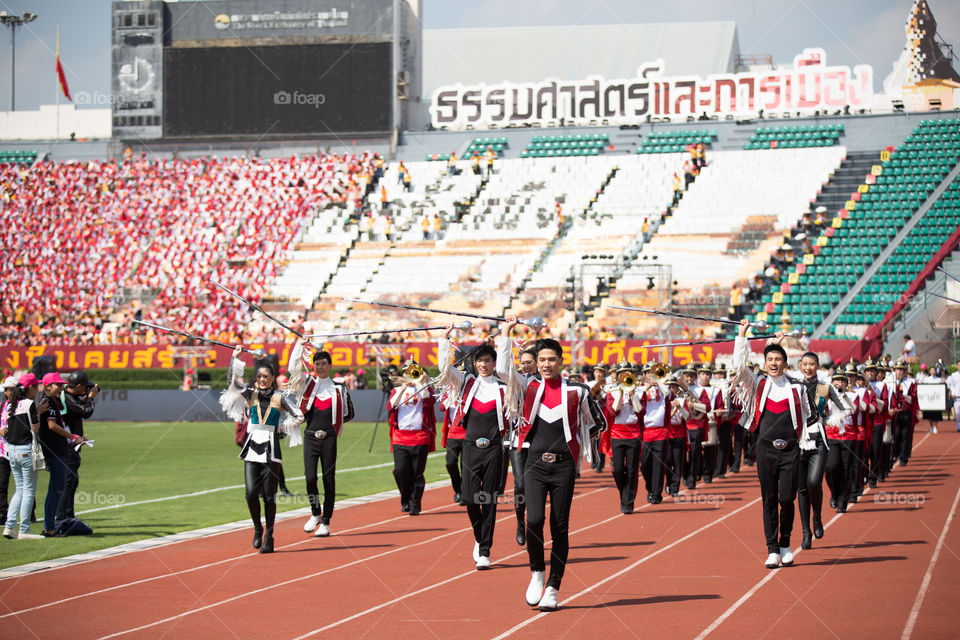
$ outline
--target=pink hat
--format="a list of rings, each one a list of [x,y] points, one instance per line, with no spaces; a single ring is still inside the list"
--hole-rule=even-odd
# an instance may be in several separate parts
[[[62,379],[62,378],[58,372],[52,372],[44,375],[41,381],[43,385],[56,384],[66,384],[66,381]]]
[[[34,386],[41,383],[33,373],[26,373],[20,377],[19,382],[20,385],[26,388]]]

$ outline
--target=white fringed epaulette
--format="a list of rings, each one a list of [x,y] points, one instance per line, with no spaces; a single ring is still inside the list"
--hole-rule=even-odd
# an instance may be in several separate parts
[[[228,417],[236,422],[240,422],[247,419],[247,403],[242,394],[243,389],[239,387],[234,383],[243,378],[244,366],[243,362],[235,358],[231,360],[228,370],[228,387],[220,394],[219,403],[221,408]]]

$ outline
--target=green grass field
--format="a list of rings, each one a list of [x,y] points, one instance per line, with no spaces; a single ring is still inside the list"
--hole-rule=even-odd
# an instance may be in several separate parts
[[[94,530],[94,535],[36,540],[0,540],[0,569],[109,547],[138,540],[249,518],[243,491],[243,465],[234,442],[233,423],[134,423],[88,422],[84,431],[96,441],[93,449],[84,448],[76,506],[77,516]],[[349,472],[343,470],[392,462],[386,423],[379,424],[372,452],[368,454],[374,423],[346,424],[338,446],[337,501],[396,488],[390,466]],[[303,476],[303,447],[288,448],[284,442],[284,468],[293,498],[278,497],[279,512],[307,506],[304,479],[293,479]],[[427,483],[448,478],[441,456],[430,457],[425,475]],[[48,472],[40,471],[36,514],[41,523]],[[227,487],[233,487],[196,496],[179,497],[146,504],[135,503]],[[8,496],[12,497],[14,486],[11,478]],[[31,528],[38,534],[41,527],[39,522]],[[119,508],[103,509],[121,503]]]

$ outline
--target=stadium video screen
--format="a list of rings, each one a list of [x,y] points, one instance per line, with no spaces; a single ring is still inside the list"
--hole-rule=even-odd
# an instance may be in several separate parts
[[[390,127],[391,99],[391,45],[387,43],[344,44],[164,49],[164,137],[236,136],[274,136],[280,134],[312,134],[386,132]]]

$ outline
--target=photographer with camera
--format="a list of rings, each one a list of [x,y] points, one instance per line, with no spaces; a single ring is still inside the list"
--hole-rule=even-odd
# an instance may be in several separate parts
[[[73,435],[84,437],[83,421],[90,418],[94,412],[96,399],[100,389],[98,385],[91,383],[86,373],[81,370],[74,372],[68,376],[64,390],[61,396],[62,411],[65,424]],[[57,510],[56,521],[75,517],[74,508],[74,500],[79,481],[79,470],[81,463],[80,451],[70,447],[64,458],[66,469],[66,479]]]

